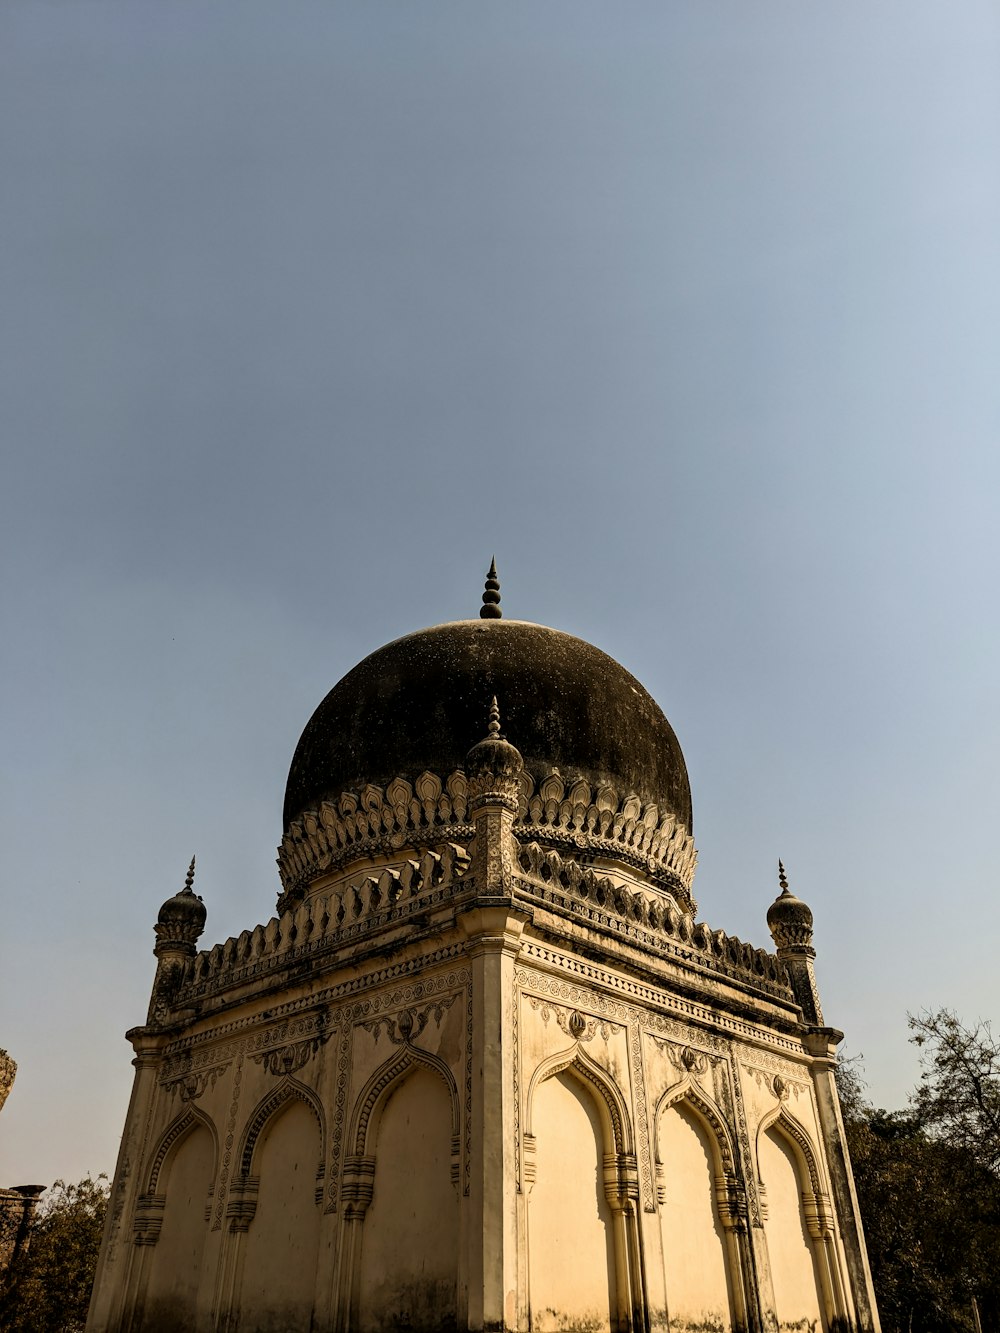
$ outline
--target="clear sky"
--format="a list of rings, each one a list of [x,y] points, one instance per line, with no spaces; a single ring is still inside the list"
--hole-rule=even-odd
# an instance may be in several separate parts
[[[152,923],[196,851],[211,944],[271,915],[284,780],[296,740],[316,703],[349,667],[380,644],[427,624],[476,614],[486,565],[496,551],[507,614],[576,632],[613,654],[643,681],[674,723],[692,774],[702,918],[762,945],[780,854],[795,890],[813,906],[825,1016],[865,1058],[872,1097],[897,1107],[918,1075],[905,1012],[949,1004],[966,1018],[1000,1017],[998,501],[1000,490],[1000,11],[991,3],[686,0],[614,3],[60,3],[8,1],[0,10],[0,353],[4,919],[0,973],[0,1042],[19,1062],[18,1082],[0,1119],[0,1185],[112,1170],[133,1074],[124,1029],[143,1021],[154,970]]]

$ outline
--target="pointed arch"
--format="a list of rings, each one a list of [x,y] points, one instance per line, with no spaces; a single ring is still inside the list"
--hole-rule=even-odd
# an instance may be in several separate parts
[[[744,1201],[739,1181],[733,1135],[722,1110],[688,1073],[663,1091],[656,1101],[653,1117],[657,1209],[664,1287],[672,1325],[729,1328],[746,1327],[746,1303],[742,1277],[742,1257]]]
[[[407,1043],[394,1055],[389,1057],[371,1076],[362,1090],[355,1105],[349,1142],[353,1141],[355,1154],[359,1157],[366,1155],[371,1130],[377,1122],[392,1091],[417,1067],[426,1068],[441,1078],[448,1089],[452,1115],[451,1126],[453,1141],[457,1141],[460,1134],[460,1103],[456,1081],[450,1067],[437,1056]]]
[[[320,1162],[325,1161],[326,1129],[322,1104],[314,1091],[293,1077],[287,1075],[280,1084],[260,1101],[251,1116],[244,1131],[239,1157],[241,1177],[250,1177],[255,1150],[263,1129],[273,1116],[291,1100],[299,1100],[312,1111],[317,1121],[320,1134]]]
[[[762,1207],[765,1235],[770,1257],[775,1308],[779,1321],[790,1324],[821,1318],[830,1323],[845,1312],[837,1257],[833,1251],[833,1219],[821,1177],[819,1156],[805,1127],[791,1114],[784,1102],[762,1115],[755,1137],[754,1154],[762,1206],[772,1185],[778,1189],[778,1208]],[[787,1226],[795,1213],[801,1230],[801,1246],[790,1242]],[[760,1161],[766,1142],[768,1146],[767,1177]],[[778,1232],[771,1230],[778,1223]]]
[[[190,1105],[178,1115],[162,1136],[149,1168],[145,1193],[148,1197],[155,1195],[164,1163],[169,1153],[198,1126],[205,1126],[211,1134],[213,1149],[213,1179],[219,1156],[219,1139],[218,1132],[213,1120],[198,1107]]]
[[[736,1174],[736,1156],[731,1134],[721,1109],[688,1075],[681,1080],[665,1090],[657,1100],[652,1123],[656,1125],[662,1112],[671,1107],[682,1103],[701,1124],[706,1131],[715,1159],[716,1173],[730,1178]],[[659,1148],[657,1139],[656,1150],[656,1159],[659,1164]]]
[[[807,1180],[814,1197],[824,1193],[817,1154],[806,1129],[788,1110],[783,1102],[764,1115],[759,1123],[755,1139],[755,1165],[758,1179],[760,1179],[760,1160],[759,1153],[762,1136],[770,1129],[776,1128],[789,1144],[800,1170],[800,1178],[803,1183]]]
[[[368,1078],[355,1102],[348,1125],[347,1144],[355,1150],[345,1158],[341,1189],[345,1227],[342,1307],[350,1311],[349,1327],[362,1333],[376,1333],[391,1326],[423,1327],[430,1309],[445,1328],[458,1324],[462,1202],[460,1181],[461,1103],[454,1073],[441,1057],[404,1042]]]
[[[540,1084],[555,1075],[565,1071],[571,1074],[584,1084],[592,1094],[596,1092],[595,1100],[605,1132],[606,1142],[618,1155],[634,1153],[633,1138],[625,1098],[607,1072],[576,1045],[551,1057],[538,1066],[531,1078],[527,1095],[526,1134],[533,1134],[532,1117],[535,1091]]]

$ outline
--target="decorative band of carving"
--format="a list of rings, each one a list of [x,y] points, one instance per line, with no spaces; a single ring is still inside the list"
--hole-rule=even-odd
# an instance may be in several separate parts
[[[289,1076],[299,1071],[330,1037],[333,1032],[323,1032],[277,1049],[266,1050],[250,1056],[255,1062],[262,1065],[267,1072],[277,1076]]]
[[[359,856],[388,855],[404,846],[419,846],[445,837],[462,843],[472,836],[469,781],[461,769],[443,779],[425,770],[412,784],[399,776],[384,790],[370,784],[357,793],[348,791],[293,820],[278,850],[278,866],[286,898],[293,901],[317,875],[334,872]],[[693,839],[684,825],[672,814],[631,794],[621,795],[605,784],[594,788],[582,779],[569,786],[555,770],[536,783],[526,770],[519,777],[515,831],[519,837],[572,846],[615,857],[682,890],[689,898],[696,862]]]

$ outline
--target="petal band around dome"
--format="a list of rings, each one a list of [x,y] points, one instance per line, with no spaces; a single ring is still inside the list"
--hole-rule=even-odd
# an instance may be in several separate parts
[[[690,789],[683,754],[670,724],[648,692],[613,658],[577,637],[533,623],[499,619],[452,622],[410,634],[379,649],[352,669],[326,696],[306,726],[293,757],[286,790],[284,820],[286,829],[297,815],[342,792],[370,783],[384,785],[396,777],[461,769],[470,747],[482,736],[484,712],[493,694],[499,698],[506,736],[522,755],[526,770],[539,777],[557,767],[567,782],[580,777],[596,785],[607,783],[657,805],[691,829]]]

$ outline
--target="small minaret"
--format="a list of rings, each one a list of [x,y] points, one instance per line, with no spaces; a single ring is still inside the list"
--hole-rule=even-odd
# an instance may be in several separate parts
[[[464,766],[468,781],[469,814],[475,825],[472,872],[475,877],[477,897],[510,899],[513,887],[514,821],[518,813],[519,777],[523,769],[522,755],[501,733],[498,701],[494,696],[490,704],[487,735],[468,752]]]
[[[204,930],[207,913],[201,897],[193,892],[196,857],[192,857],[183,888],[162,905],[154,929],[156,940],[154,951],[157,961],[157,970],[154,982],[147,1022],[151,1024],[163,1018],[185,962],[196,954],[197,942]]]
[[[823,1019],[814,972],[815,950],[812,945],[813,933],[813,914],[807,904],[790,892],[783,863],[778,860],[780,893],[767,912],[767,924],[776,946],[777,954],[787,968],[793,992],[807,1023],[812,1026],[823,1026]]]

